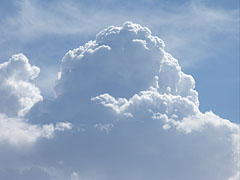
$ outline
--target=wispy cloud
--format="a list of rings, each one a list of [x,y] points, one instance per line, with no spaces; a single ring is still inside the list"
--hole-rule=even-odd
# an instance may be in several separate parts
[[[15,36],[23,40],[31,40],[42,35],[51,34],[58,34],[95,33],[101,28],[111,24],[120,24],[127,19],[137,21],[157,30],[163,30],[168,29],[168,34],[172,34],[190,29],[194,32],[196,29],[204,34],[213,32],[230,33],[237,31],[236,26],[239,19],[238,14],[238,10],[227,10],[208,8],[203,3],[190,2],[170,7],[163,3],[159,4],[140,2],[137,7],[135,3],[129,3],[125,6],[121,3],[119,7],[114,7],[111,9],[105,9],[104,6],[111,6],[111,2],[101,4],[96,2],[87,4],[82,2],[70,1],[55,1],[45,4],[40,1],[33,1],[25,0],[17,3],[17,9],[18,13],[5,19],[4,26],[5,27],[0,30]]]

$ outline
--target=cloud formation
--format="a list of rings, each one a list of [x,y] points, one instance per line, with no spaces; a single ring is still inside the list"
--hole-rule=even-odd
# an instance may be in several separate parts
[[[140,25],[129,22],[125,22],[122,27],[110,26],[96,35],[96,39],[68,52],[63,58],[55,89],[56,97],[52,100],[44,99],[35,104],[25,116],[32,122],[47,122],[56,123],[55,128],[52,124],[51,128],[56,130],[71,129],[71,124],[59,123],[60,121],[73,123],[74,127],[71,134],[60,134],[50,141],[43,141],[38,143],[30,156],[19,161],[11,161],[9,166],[19,172],[29,170],[33,170],[37,168],[39,172],[47,174],[46,179],[80,179],[89,180],[124,179],[128,180],[137,179],[163,179],[168,180],[177,179],[196,180],[209,179],[230,180],[239,178],[239,168],[237,163],[239,156],[239,126],[227,120],[223,119],[211,112],[202,113],[199,109],[198,93],[195,89],[195,82],[193,77],[182,72],[177,60],[166,52],[164,42],[159,38],[153,35],[149,29]],[[40,132],[47,130],[50,126],[32,126]],[[7,168],[1,165],[0,168],[8,175]],[[9,154],[9,152],[2,152],[2,154]]]
[[[42,137],[50,139],[53,138],[55,132],[58,131],[63,131],[69,129],[73,128],[72,127],[70,123],[66,123],[60,122],[62,123],[57,123],[55,127],[53,124],[39,125],[29,124],[26,120],[19,118],[10,118],[3,114],[0,114],[0,143],[2,143],[6,142],[12,145],[17,146],[28,145],[33,143],[37,141],[38,138]]]
[[[42,100],[43,98],[40,91],[32,82],[38,75],[41,70],[36,66],[31,65],[27,57],[22,54],[16,54],[11,57],[7,62],[0,64],[0,143],[5,142],[9,143],[14,146],[31,144],[35,142],[39,137],[52,138],[55,131],[62,131],[65,129],[71,129],[71,123],[57,123],[55,127],[53,124],[43,125],[29,124],[27,120],[28,119],[24,119],[24,115],[32,108],[34,104]]]
[[[33,84],[30,81],[36,78],[41,70],[38,67],[30,65],[28,59],[22,54],[16,54],[11,57],[7,62],[0,64],[0,100],[1,98],[0,107],[0,113],[4,113],[10,116],[24,116],[33,105],[37,102],[42,100],[42,97],[38,88]]]

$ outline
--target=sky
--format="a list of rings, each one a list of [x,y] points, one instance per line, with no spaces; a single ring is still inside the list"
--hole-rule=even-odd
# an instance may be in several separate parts
[[[135,179],[170,179],[204,179],[237,180],[240,174],[239,169],[239,1],[182,0],[178,1],[154,0],[125,1],[111,0],[100,1],[92,0],[88,1],[72,0],[68,1],[58,0],[49,1],[45,0],[1,0],[0,5],[0,158],[0,179],[82,180]]]
[[[72,0],[67,2],[63,1],[21,1],[3,0],[0,7],[1,18],[0,20],[2,24],[0,28],[1,36],[0,62],[6,61],[12,54],[23,53],[28,56],[33,64],[37,65],[41,68],[41,72],[36,82],[44,95],[52,97],[53,91],[52,91],[62,56],[70,49],[76,48],[81,45],[94,38],[96,33],[110,25],[114,25],[118,26],[129,20],[151,28],[153,34],[158,36],[164,40],[167,45],[167,50],[175,56],[179,61],[184,71],[190,74],[198,81],[196,89],[201,92],[199,96],[201,100],[200,110],[205,111],[210,109],[223,117],[235,122],[239,120],[239,41],[239,8],[238,1],[166,1],[133,1],[78,1]]]

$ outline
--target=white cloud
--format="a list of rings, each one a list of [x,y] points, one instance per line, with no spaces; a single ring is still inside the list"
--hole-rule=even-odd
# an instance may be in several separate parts
[[[59,131],[63,131],[67,129],[69,130],[72,129],[72,124],[68,122],[59,122],[56,124],[56,128],[55,129]]]
[[[33,80],[39,75],[40,69],[37,67],[30,64],[28,59],[22,54],[15,54],[6,62],[0,64],[0,142],[6,142],[10,144],[15,146],[31,144],[35,142],[39,137],[52,138],[55,131],[62,131],[72,128],[70,123],[60,122],[56,124],[56,127],[52,124],[43,125],[31,124],[25,119],[24,120],[24,115],[32,108],[34,104],[42,100],[43,98],[41,95],[40,90],[33,84]]]
[[[11,161],[11,168],[16,168],[20,165],[31,166],[41,165],[47,169],[55,169],[49,172],[52,179],[79,179],[79,173],[82,179],[94,179],[98,180],[115,179],[184,179],[189,180],[216,179],[223,180],[238,177],[237,163],[239,155],[239,126],[210,112],[203,113],[199,111],[198,94],[195,89],[195,82],[192,76],[183,73],[176,59],[166,52],[164,43],[160,38],[153,36],[148,28],[127,21],[122,27],[111,26],[97,34],[96,40],[90,41],[83,46],[69,51],[63,58],[56,89],[57,98],[50,100],[44,100],[33,107],[26,116],[32,121],[48,119],[50,122],[69,121],[76,127],[84,127],[84,131],[77,131],[71,134],[67,134],[48,142],[39,143],[33,154],[37,153],[38,157],[33,155],[29,158],[24,158],[19,162]],[[72,125],[57,123],[53,130],[71,129]],[[44,135],[49,136],[49,128],[45,128]],[[107,132],[99,134],[98,130]],[[58,164],[61,160],[64,164]],[[0,165],[2,169],[7,168]],[[40,131],[44,129],[42,125]]]
[[[74,96],[75,92],[80,93],[76,96],[100,94],[95,97],[91,97],[92,101],[111,109],[115,112],[118,120],[134,122],[137,121],[152,124],[151,120],[158,120],[163,129],[177,134],[182,133],[180,142],[188,144],[193,153],[199,151],[191,146],[187,136],[196,136],[196,140],[201,141],[202,136],[209,135],[211,140],[207,140],[202,144],[207,152],[213,139],[220,143],[224,151],[216,150],[217,158],[205,157],[211,159],[219,163],[228,162],[229,170],[224,171],[221,178],[230,177],[232,170],[237,168],[236,164],[236,160],[239,150],[236,145],[234,137],[239,136],[239,126],[227,120],[222,119],[211,112],[203,113],[199,111],[198,93],[194,90],[195,84],[193,77],[182,72],[177,60],[165,51],[163,41],[156,36],[152,36],[150,30],[139,25],[127,22],[121,27],[117,27],[111,26],[97,34],[95,41],[91,41],[83,46],[68,52],[63,59],[61,73],[61,77],[58,82],[57,91],[59,96],[67,96],[70,94]],[[204,166],[211,168],[207,158],[198,164],[200,169]],[[225,153],[230,153],[227,160],[224,156]],[[119,122],[113,121],[116,129]],[[184,157],[184,148],[179,150]],[[215,179],[219,176],[216,174],[211,174]],[[155,137],[160,139],[157,132]],[[142,129],[148,131],[147,126]],[[190,163],[192,159],[187,159]],[[206,174],[206,178],[211,177]],[[96,127],[106,127],[104,126],[95,126]],[[102,94],[100,92],[108,92]],[[114,129],[110,132],[114,133]]]
[[[4,113],[11,116],[22,116],[27,113],[32,106],[37,102],[42,100],[42,97],[38,88],[32,83],[30,81],[36,78],[41,70],[38,67],[30,65],[28,59],[22,54],[16,54],[11,57],[7,62],[0,64],[0,100],[1,98],[0,105],[0,113]]]
[[[107,124],[95,124],[94,127],[100,131],[103,132],[109,133],[112,129],[112,128],[115,126],[111,123]]]
[[[41,137],[50,139],[53,138],[55,132],[58,131],[63,131],[69,129],[73,128],[72,127],[70,123],[63,123],[65,122],[57,123],[55,127],[53,124],[42,125],[38,125],[30,124],[25,120],[20,118],[10,118],[3,114],[0,114],[0,141],[1,143],[6,142],[12,145],[17,146],[21,146],[28,145],[34,143],[37,139]]]
[[[155,78],[160,78],[158,81],[160,84],[162,92],[169,91],[173,94],[186,97],[195,103],[198,103],[197,93],[194,89],[195,85],[194,79],[190,76],[183,73],[177,61],[169,54],[165,52],[164,48],[165,46],[163,41],[156,36],[152,36],[150,31],[148,28],[126,22],[122,28],[111,26],[108,28],[97,34],[95,41],[91,41],[80,47],[69,52],[64,56],[61,73],[62,78],[59,82],[56,89],[59,95],[63,89],[61,85],[70,79],[68,76],[78,76],[80,82],[86,82],[86,78],[88,78],[89,82],[98,81],[95,83],[100,83],[97,90],[96,87],[90,87],[97,85],[94,83],[88,84],[86,83],[80,87],[77,83],[73,88],[80,88],[79,90],[91,89],[101,91],[100,86],[104,85],[105,91],[110,91],[117,96],[124,96],[128,93],[128,97],[141,90],[147,89],[151,84],[155,82]],[[93,68],[94,72],[83,70],[89,67]],[[72,72],[79,63],[80,65],[78,71]],[[94,60],[95,56],[100,59],[98,61]],[[107,78],[108,76],[112,76],[111,80]],[[123,91],[132,91],[132,93],[126,92]],[[80,77],[80,73],[84,73]]]
[[[71,179],[72,180],[80,180],[80,178],[77,172],[72,172]]]

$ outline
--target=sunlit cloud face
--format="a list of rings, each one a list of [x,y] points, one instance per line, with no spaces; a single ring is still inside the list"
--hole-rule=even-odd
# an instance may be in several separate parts
[[[57,123],[55,127],[53,124],[35,125],[29,124],[27,120],[23,118],[25,115],[34,105],[36,103],[43,100],[43,98],[39,89],[31,82],[39,75],[40,69],[36,66],[31,65],[27,57],[22,54],[17,54],[12,56],[9,60],[1,64],[0,65],[0,127],[0,143],[6,143],[15,146],[23,146],[31,144],[37,141],[38,138],[43,137],[48,139],[53,137],[55,131],[62,131],[66,129],[71,129],[71,123]]]
[[[26,96],[31,100],[27,106],[16,106],[14,113],[9,113],[14,110],[10,108],[1,111],[0,122],[0,146],[5,148],[0,149],[0,158],[8,163],[0,165],[0,179],[23,179],[28,180],[40,177],[40,179],[76,180],[141,179],[193,179],[200,180],[204,179],[237,180],[239,176],[238,162],[239,152],[239,125],[222,118],[210,111],[204,113],[199,110],[199,104],[198,93],[195,89],[195,81],[193,77],[183,72],[177,60],[167,52],[164,41],[153,34],[149,28],[127,21],[121,27],[111,26],[97,33],[96,38],[75,49],[68,51],[62,59],[61,66],[55,88],[55,97],[51,99],[44,98],[37,87],[32,83],[31,79],[36,78],[40,70],[37,66],[32,66],[24,55],[15,55],[8,61],[0,65],[0,73],[4,73],[0,80],[4,88],[4,92],[14,94],[14,102],[11,98],[0,101],[2,106],[20,101],[22,97]],[[11,90],[22,81],[29,86],[27,96],[19,89]],[[7,82],[8,77],[14,77],[15,83],[10,86]],[[15,60],[18,66],[10,66]]]
[[[30,65],[28,59],[22,54],[16,54],[18,55],[13,55],[11,59],[7,62],[0,64],[0,83],[1,101],[0,106],[1,108],[0,113],[4,113],[8,115],[17,115],[22,116],[37,102],[42,100],[42,96],[40,94],[40,90],[31,83],[29,81],[36,78],[41,70],[38,67]]]

